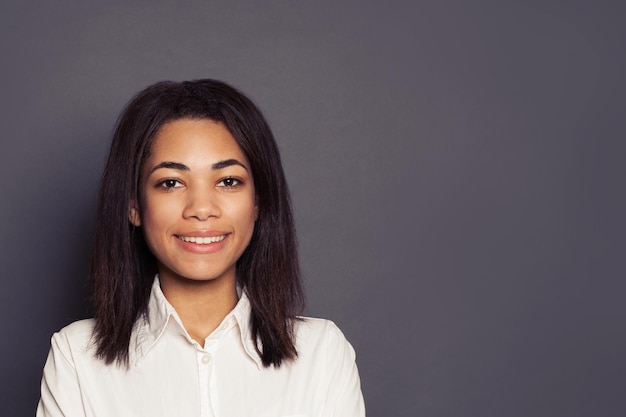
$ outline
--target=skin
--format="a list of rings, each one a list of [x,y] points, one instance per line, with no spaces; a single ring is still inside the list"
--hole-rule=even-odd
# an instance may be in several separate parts
[[[129,220],[136,226],[141,227],[149,247],[157,260],[161,287],[165,296],[176,310],[189,334],[202,346],[206,337],[216,328],[237,303],[236,282],[236,263],[250,241],[258,214],[253,179],[249,162],[231,134],[223,124],[205,119],[181,119],[164,124],[155,137],[150,154],[142,168],[141,193],[141,211],[135,203],[130,207]]]

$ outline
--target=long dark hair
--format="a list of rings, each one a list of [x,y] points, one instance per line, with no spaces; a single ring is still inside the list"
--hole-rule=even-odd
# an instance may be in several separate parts
[[[237,262],[237,276],[247,293],[251,306],[250,328],[264,366],[280,366],[283,361],[297,357],[292,324],[303,307],[304,299],[300,276],[296,237],[289,194],[277,146],[270,128],[258,108],[241,92],[220,81],[207,79],[181,82],[159,82],[138,93],[127,105],[117,121],[108,158],[101,181],[94,248],[90,267],[95,315],[94,341],[97,347],[96,355],[108,364],[115,362],[128,365],[130,339],[134,323],[147,313],[148,301],[157,266],[156,260],[146,245],[142,232],[130,224],[128,216],[131,201],[140,204],[140,179],[143,162],[148,157],[153,139],[163,125],[178,118],[207,119],[224,123],[250,162],[259,212],[250,244]]]

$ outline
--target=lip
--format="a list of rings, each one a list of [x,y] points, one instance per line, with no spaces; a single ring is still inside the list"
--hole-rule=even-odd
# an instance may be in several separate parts
[[[216,252],[223,248],[226,244],[231,234],[230,232],[216,231],[194,231],[192,232],[175,234],[174,237],[178,245],[184,250],[192,253],[201,254],[208,254]],[[224,236],[224,239],[216,242],[204,243],[198,243],[182,240],[181,237],[190,238],[206,238],[217,237],[220,236]]]
[[[177,237],[179,236],[190,237],[212,237],[231,234],[229,233],[231,232],[216,230],[195,230],[193,231],[177,233],[173,234]]]

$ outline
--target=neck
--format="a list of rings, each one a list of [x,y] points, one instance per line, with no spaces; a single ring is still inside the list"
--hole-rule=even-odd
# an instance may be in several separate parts
[[[231,279],[194,280],[177,277],[173,277],[166,273],[159,277],[162,291],[169,303],[174,307],[182,321],[185,328],[193,339],[203,346],[206,337],[216,329],[230,311],[234,308],[238,301],[234,275]]]

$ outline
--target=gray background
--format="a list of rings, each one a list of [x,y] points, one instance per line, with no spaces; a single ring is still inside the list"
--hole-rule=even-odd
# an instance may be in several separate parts
[[[0,416],[28,416],[35,412],[41,374],[52,332],[72,321],[89,315],[85,280],[93,229],[96,189],[115,117],[132,94],[156,80],[213,77],[230,82],[250,95],[264,111],[278,139],[294,200],[308,297],[307,314],[331,318],[339,324],[356,349],[369,416],[626,416],[625,251],[624,139],[625,55],[624,7],[618,2],[564,1],[437,1],[377,3],[273,1],[266,2],[182,1],[73,1],[3,3],[0,15],[1,76],[0,253],[2,288],[0,299],[2,326]]]

